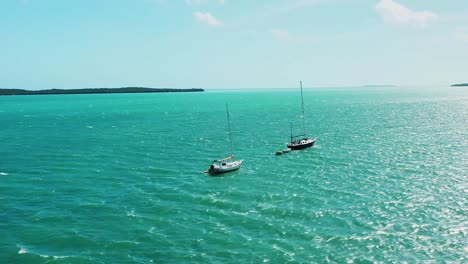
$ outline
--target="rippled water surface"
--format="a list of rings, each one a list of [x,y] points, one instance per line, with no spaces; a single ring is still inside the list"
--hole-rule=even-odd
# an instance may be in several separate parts
[[[315,147],[275,157],[274,152],[284,147],[288,139],[290,122],[300,132],[300,92],[295,89],[268,91],[214,91],[202,93],[24,96],[0,96],[0,263],[224,263],[405,262],[467,262],[468,246],[468,89],[361,88],[338,89],[307,89],[304,93],[308,134],[319,137]],[[221,177],[211,177],[201,173],[210,166],[210,161],[230,155],[225,108],[225,101],[229,102],[235,154],[246,161],[240,170]]]

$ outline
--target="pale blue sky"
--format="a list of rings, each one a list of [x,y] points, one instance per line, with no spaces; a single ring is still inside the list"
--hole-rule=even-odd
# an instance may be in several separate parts
[[[0,0],[0,87],[37,89],[42,88],[112,87],[129,86],[227,88],[295,87],[300,79],[309,87],[378,84],[417,85],[446,85],[458,82],[468,82],[468,0],[223,0]]]

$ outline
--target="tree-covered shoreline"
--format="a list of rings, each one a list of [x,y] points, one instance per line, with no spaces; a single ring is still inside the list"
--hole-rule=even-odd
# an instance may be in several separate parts
[[[179,89],[165,88],[158,88],[136,87],[123,87],[121,88],[92,88],[70,89],[58,89],[36,90],[14,89],[0,89],[0,95],[40,95],[63,94],[99,94],[122,93],[156,93],[179,92],[203,92],[204,90],[200,88]]]

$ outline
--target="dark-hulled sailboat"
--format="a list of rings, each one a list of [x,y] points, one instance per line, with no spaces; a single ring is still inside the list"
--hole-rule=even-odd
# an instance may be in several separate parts
[[[292,122],[291,125],[291,132],[290,141],[287,145],[288,148],[292,150],[298,150],[311,147],[313,146],[317,139],[316,137],[314,138],[309,138],[307,137],[305,121],[304,103],[303,96],[302,81],[300,81],[301,96],[302,106],[302,110],[303,130],[303,134],[293,136],[293,132],[292,127]]]

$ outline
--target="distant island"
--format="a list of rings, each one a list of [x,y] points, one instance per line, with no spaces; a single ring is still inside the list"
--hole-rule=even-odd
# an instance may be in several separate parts
[[[461,84],[456,84],[450,85],[453,87],[459,87],[468,86],[468,83],[459,83]]]
[[[122,93],[157,93],[180,92],[204,92],[204,90],[200,88],[181,89],[159,88],[135,87],[123,87],[121,88],[93,88],[71,89],[58,89],[36,90],[38,91],[19,89],[0,89],[0,95],[40,95],[63,94],[99,94]]]

